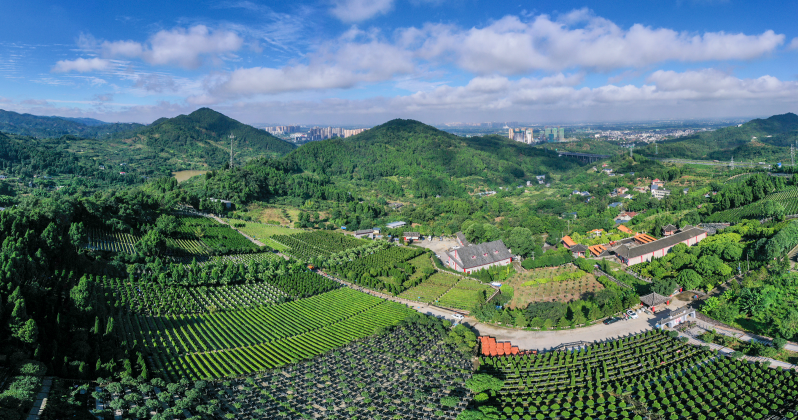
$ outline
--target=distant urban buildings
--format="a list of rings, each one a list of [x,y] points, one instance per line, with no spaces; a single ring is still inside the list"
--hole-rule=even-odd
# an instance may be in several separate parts
[[[544,133],[543,137],[545,142],[561,142],[565,140],[564,128],[560,127],[544,127]]]
[[[285,126],[274,126],[264,127],[264,130],[273,135],[288,136],[294,142],[304,142],[324,140],[332,138],[345,138],[350,137],[368,130],[367,128],[348,129],[339,127],[315,127],[311,128],[304,133],[300,126],[295,126],[287,125]]]
[[[282,126],[265,127],[264,130],[273,135],[288,134],[295,133],[300,131],[300,126],[296,125],[286,125]]]
[[[508,128],[509,132],[509,138],[515,141],[520,142],[527,144],[533,144],[535,141],[534,134],[534,130],[530,128],[517,128],[519,129]]]

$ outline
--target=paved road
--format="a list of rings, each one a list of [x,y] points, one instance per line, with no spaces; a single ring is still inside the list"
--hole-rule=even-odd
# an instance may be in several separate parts
[[[26,420],[38,420],[40,417],[46,406],[53,378],[51,377],[45,377],[43,380],[41,389],[40,390],[36,397],[36,399]]]
[[[663,314],[652,315],[641,312],[638,319],[623,320],[609,325],[598,323],[591,326],[566,330],[546,331],[530,331],[507,328],[490,324],[478,323],[471,324],[472,318],[466,319],[480,334],[494,337],[499,341],[508,341],[523,350],[548,350],[561,344],[582,341],[590,342],[601,341],[623,337],[653,329],[658,319],[663,318]]]

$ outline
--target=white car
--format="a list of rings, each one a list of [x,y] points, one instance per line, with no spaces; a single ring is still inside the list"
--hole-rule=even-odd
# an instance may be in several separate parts
[[[457,320],[463,320],[464,318],[464,316],[460,314],[454,314],[452,317]]]
[[[627,310],[626,313],[627,314],[629,318],[633,319],[637,319],[638,318],[638,314],[634,311],[630,310]]]

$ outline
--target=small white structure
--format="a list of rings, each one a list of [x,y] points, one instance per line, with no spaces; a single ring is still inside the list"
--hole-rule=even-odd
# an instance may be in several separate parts
[[[671,311],[667,318],[663,319],[656,327],[661,328],[667,327],[672,328],[683,323],[688,322],[692,319],[696,319],[696,313],[694,308],[688,307],[684,307]]]

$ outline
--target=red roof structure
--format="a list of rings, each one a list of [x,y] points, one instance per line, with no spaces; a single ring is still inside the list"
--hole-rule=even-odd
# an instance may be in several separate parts
[[[523,354],[517,346],[512,346],[511,342],[504,342],[498,343],[495,338],[487,336],[480,336],[479,339],[481,343],[482,355],[485,356],[499,356]]]

